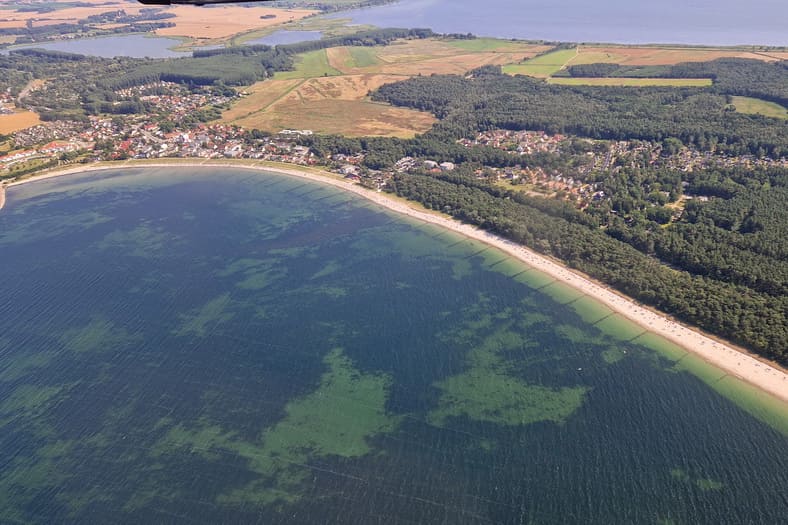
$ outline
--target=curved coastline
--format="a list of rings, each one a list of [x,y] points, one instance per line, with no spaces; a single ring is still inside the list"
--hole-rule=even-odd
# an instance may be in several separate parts
[[[197,162],[192,160],[183,162],[146,162],[124,161],[91,166],[71,167],[46,173],[0,186],[0,210],[6,202],[5,188],[71,174],[128,168],[156,168],[221,167],[278,173],[332,186],[353,193],[386,209],[419,221],[439,226],[494,247],[524,263],[585,294],[647,330],[677,345],[730,375],[761,390],[784,403],[788,403],[788,372],[776,364],[763,361],[741,349],[714,339],[671,319],[666,315],[647,308],[580,273],[525,247],[474,226],[462,223],[442,214],[420,210],[401,201],[332,176],[327,171],[322,175],[301,169],[256,162],[251,163],[217,162]]]

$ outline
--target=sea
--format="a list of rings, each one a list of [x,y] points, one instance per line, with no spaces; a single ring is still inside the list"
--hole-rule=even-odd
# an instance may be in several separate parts
[[[608,524],[621,523],[699,524],[784,523],[788,512],[788,410],[755,390],[647,332],[588,297],[482,243],[391,213],[340,189],[278,174],[226,168],[150,167],[77,174],[12,187],[0,216],[0,523],[293,523]]]
[[[593,2],[586,0],[485,0],[401,0],[392,3],[334,14],[330,17],[348,19],[355,24],[368,24],[381,27],[428,28],[441,33],[471,33],[477,36],[571,42],[595,42],[633,44],[657,43],[730,46],[747,45],[788,46],[788,3],[783,0],[755,0],[744,2],[737,0],[663,0],[659,1],[607,0]]]

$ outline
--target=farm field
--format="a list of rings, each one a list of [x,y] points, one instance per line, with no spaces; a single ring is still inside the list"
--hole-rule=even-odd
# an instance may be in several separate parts
[[[0,134],[7,134],[34,126],[41,123],[39,116],[35,112],[25,111],[6,115],[0,115]]]
[[[549,78],[556,72],[573,63],[616,62],[643,65],[686,61],[693,58],[707,60],[725,56],[748,56],[756,54],[737,50],[719,50],[687,48],[670,48],[582,47],[549,52],[550,46],[513,41],[482,38],[469,40],[450,40],[443,37],[397,41],[387,46],[358,47],[354,46],[338,47],[307,52],[297,57],[295,71],[277,73],[273,80],[258,83],[245,90],[250,94],[223,113],[222,122],[274,132],[290,128],[358,136],[369,135],[406,137],[426,131],[434,121],[432,115],[371,102],[367,94],[381,85],[418,75],[441,74],[464,74],[473,69],[486,65],[502,65],[504,72],[512,74],[524,74],[547,79],[551,83],[567,85],[628,86],[709,86],[711,79],[613,78]],[[777,58],[760,57],[765,61]]]
[[[2,21],[0,21],[0,28],[25,28],[29,20],[34,27],[64,23],[76,23],[80,20],[86,19],[90,16],[114,11],[123,10],[130,15],[137,15],[141,9],[146,7],[142,4],[135,4],[118,1],[103,2],[99,0],[85,0],[81,2],[79,7],[73,7],[76,2],[59,2],[55,0],[49,3],[57,8],[57,4],[63,4],[64,8],[44,13],[32,11],[2,10]]]
[[[409,137],[428,130],[436,120],[430,114],[373,102],[368,99],[368,93],[383,85],[421,74],[463,74],[472,69],[488,64],[504,64],[530,57],[550,47],[541,45],[479,38],[481,43],[440,39],[398,41],[388,46],[362,47],[340,47],[308,52],[299,56],[294,71],[276,73],[273,80],[260,82],[246,89],[248,95],[222,114],[222,122],[274,132],[289,128],[304,129],[328,133],[340,133],[351,136],[388,136]]]
[[[704,87],[712,85],[712,80],[707,78],[617,78],[613,77],[595,78],[575,78],[553,77],[546,80],[551,84],[577,86],[631,86],[635,87],[656,86],[681,87]]]
[[[502,52],[516,52],[526,46],[529,48],[534,46],[526,43],[508,40],[503,40],[492,38],[477,38],[473,39],[454,40],[449,43],[451,46],[468,51],[477,52],[495,51]],[[549,49],[549,46],[540,46],[540,48]]]
[[[599,63],[614,63],[622,65],[672,65],[684,62],[696,62],[709,61],[721,58],[743,58],[767,61],[786,59],[779,56],[785,53],[766,53],[746,51],[733,48],[729,49],[658,47],[578,46],[576,56],[567,61],[566,66]]]
[[[771,102],[755,98],[739,96],[732,96],[732,103],[737,112],[748,114],[756,114],[776,118],[788,119],[788,109],[778,104]]]
[[[334,68],[330,63],[328,58],[326,49],[320,49],[302,54],[297,58],[294,71],[277,72],[274,78],[278,80],[296,79],[300,78],[302,79],[323,76],[330,76],[343,74],[342,72]]]
[[[185,37],[198,40],[223,40],[242,33],[268,28],[290,22],[296,21],[316,13],[317,11],[305,9],[280,9],[264,7],[247,7],[235,5],[210,7],[210,17],[205,17],[205,11],[188,6],[171,6],[168,10],[177,16],[173,19],[167,19],[175,23],[174,27],[159,29],[155,33],[160,36],[175,37]]]
[[[442,39],[424,39],[399,41],[387,46],[369,47],[344,47],[327,49],[328,62],[334,68],[346,74],[377,73],[413,76],[420,74],[463,74],[472,69],[491,64],[503,65],[529,58],[548,49],[548,46],[516,42],[501,41],[496,50],[490,50],[492,44],[484,43],[479,51],[469,50],[468,41],[449,41]]]
[[[262,82],[258,82],[244,90],[245,95],[243,99],[233,105],[232,108],[223,113],[223,119],[229,122],[233,122],[269,107],[280,98],[297,86],[303,84],[303,79],[294,78],[290,79],[270,80]]]
[[[203,45],[208,41],[215,43],[223,42],[236,35],[252,31],[271,28],[283,24],[300,20],[318,12],[310,9],[286,9],[254,6],[250,7],[231,5],[210,7],[210,16],[206,16],[206,9],[197,9],[193,6],[155,6],[155,8],[176,15],[166,21],[174,23],[174,27],[158,29],[155,33],[160,36],[177,37],[200,41]],[[64,23],[75,24],[92,16],[124,10],[127,15],[138,15],[141,9],[151,8],[140,3],[124,1],[84,0],[78,3],[64,0],[52,0],[48,4],[54,7],[53,11],[41,13],[33,11],[3,10],[0,22],[0,29],[23,28],[29,23],[34,27]],[[128,25],[119,23],[118,27]]]
[[[577,49],[566,49],[549,53],[515,64],[511,64],[504,66],[503,71],[509,74],[519,74],[542,78],[548,77],[565,68],[577,54]]]
[[[223,114],[222,121],[244,127],[276,132],[282,129],[308,129],[324,133],[337,133],[349,136],[386,136],[411,137],[429,129],[436,120],[430,114],[369,101],[366,94],[382,85],[404,79],[396,76],[367,74],[363,75],[349,75],[303,79],[285,79],[257,83],[249,89],[252,93]]]

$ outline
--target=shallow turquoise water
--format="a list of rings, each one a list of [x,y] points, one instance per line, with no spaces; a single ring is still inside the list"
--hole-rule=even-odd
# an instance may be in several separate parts
[[[0,522],[149,523],[781,523],[788,514],[788,439],[638,342],[647,335],[619,331],[608,310],[598,312],[542,276],[505,258],[501,253],[432,226],[412,224],[338,190],[287,177],[232,169],[137,169],[69,177],[12,188],[0,221],[3,277],[0,298]]]

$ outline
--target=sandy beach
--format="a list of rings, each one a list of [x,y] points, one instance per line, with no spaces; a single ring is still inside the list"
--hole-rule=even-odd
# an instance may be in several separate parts
[[[44,174],[7,185],[8,187],[65,175],[100,170],[139,167],[223,167],[280,173],[336,187],[360,196],[380,206],[413,219],[440,226],[495,247],[508,254],[593,298],[648,330],[659,335],[696,355],[727,373],[753,385],[788,403],[788,373],[774,365],[762,361],[732,346],[718,341],[650,309],[642,306],[581,274],[571,270],[559,263],[508,240],[470,225],[464,224],[449,217],[423,211],[388,196],[346,181],[329,176],[322,176],[294,168],[271,167],[266,165],[222,162],[146,163],[127,162],[110,165],[94,166],[81,166]],[[5,202],[4,192],[0,190],[0,210]]]

